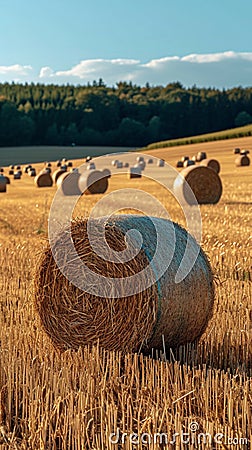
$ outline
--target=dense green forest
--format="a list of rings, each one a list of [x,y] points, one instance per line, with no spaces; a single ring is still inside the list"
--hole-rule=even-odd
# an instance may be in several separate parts
[[[237,87],[229,90],[205,89],[194,86],[190,88],[185,88],[178,82],[169,84],[165,86],[147,86],[143,87],[120,81],[115,87],[108,87],[100,80],[90,85],[80,86],[64,85],[23,84],[7,83],[0,84],[0,146],[37,145],[89,145],[130,146],[135,147],[144,146],[152,142],[201,134],[227,129],[252,123],[252,88]]]

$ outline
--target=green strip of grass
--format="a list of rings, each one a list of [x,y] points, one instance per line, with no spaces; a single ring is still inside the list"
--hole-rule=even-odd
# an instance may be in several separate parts
[[[244,137],[248,136],[252,136],[252,124],[241,127],[222,131],[213,133],[205,134],[177,139],[165,141],[158,142],[150,144],[145,148],[152,149],[177,146],[193,144],[206,142]]]

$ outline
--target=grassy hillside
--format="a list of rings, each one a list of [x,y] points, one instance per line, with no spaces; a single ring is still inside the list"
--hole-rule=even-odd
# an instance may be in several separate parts
[[[252,135],[252,124],[250,124],[245,126],[237,128],[222,131],[213,133],[198,135],[199,136],[184,137],[186,138],[164,141],[158,142],[151,144],[146,147],[147,149],[151,149],[169,147],[200,143],[214,141],[230,139],[245,137]]]

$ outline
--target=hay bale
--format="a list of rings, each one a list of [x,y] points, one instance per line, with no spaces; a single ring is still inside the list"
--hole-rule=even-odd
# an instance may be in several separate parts
[[[129,168],[129,163],[127,162],[126,161],[123,165],[124,168]]]
[[[197,155],[193,155],[191,159],[192,161],[197,162]]]
[[[67,165],[67,167],[73,167],[73,164],[70,160]]]
[[[174,185],[174,192],[177,198],[183,199],[189,204],[195,204],[195,199],[192,198],[190,189],[188,188],[188,184],[193,192],[197,200],[198,204],[216,204],[220,200],[222,193],[222,185],[221,180],[218,174],[213,170],[207,167],[199,165],[186,168],[182,170],[175,180]]]
[[[96,168],[95,163],[94,162],[90,162],[87,166],[87,170],[95,170]]]
[[[66,170],[64,169],[58,168],[60,169],[56,169],[58,170],[54,171],[52,175],[53,183],[56,184],[57,182],[58,177],[62,175],[62,174],[66,172]]]
[[[87,156],[85,159],[85,161],[86,163],[91,161],[92,159],[92,157],[91,156]]]
[[[102,169],[104,170],[102,171],[104,175],[108,178],[111,178],[111,173],[109,169],[105,168],[106,169]]]
[[[195,165],[195,162],[194,161],[189,159],[189,160],[184,161],[183,166],[184,167],[189,167]]]
[[[220,164],[216,159],[212,159],[208,158],[210,159],[205,159],[201,161],[200,165],[202,165],[212,169],[213,170],[218,174],[220,173]]]
[[[120,160],[114,159],[116,160],[112,160],[111,165],[115,167],[116,167],[116,166],[119,161]]]
[[[139,351],[150,352],[152,348],[163,349],[163,340],[168,349],[193,341],[203,333],[212,314],[214,299],[214,288],[212,271],[207,258],[203,251],[194,240],[190,239],[192,252],[197,252],[198,256],[189,274],[178,284],[174,280],[188,241],[188,233],[178,225],[164,219],[130,215],[119,215],[107,219],[105,230],[106,240],[112,252],[125,250],[125,235],[128,230],[135,229],[142,235],[143,243],[136,256],[128,262],[112,262],[99,257],[94,251],[90,244],[87,233],[87,223],[85,219],[72,222],[71,235],[68,229],[62,232],[55,240],[53,247],[54,254],[60,252],[64,264],[70,265],[76,257],[68,248],[69,234],[83,263],[91,270],[105,277],[121,279],[123,284],[126,278],[137,275],[131,283],[132,292],[136,288],[136,294],[125,297],[120,293],[125,291],[120,285],[118,298],[111,298],[111,286],[102,286],[101,297],[85,292],[68,281],[58,268],[48,245],[41,256],[34,279],[35,290],[34,303],[42,325],[55,347],[61,350],[74,349],[87,345],[95,345],[99,342],[100,346],[109,350],[120,350],[124,352]],[[162,254],[162,262],[166,263],[170,255],[171,261],[161,277],[156,282],[156,271],[150,264],[156,249],[156,236],[154,224],[158,224],[166,250]],[[101,234],[103,219],[92,219],[94,233]],[[146,289],[144,277],[148,275],[140,274],[142,270],[148,270],[151,275],[151,282]],[[176,239],[175,252],[172,246],[174,231]],[[76,277],[81,277],[77,268]],[[133,249],[137,241],[132,240]]]
[[[147,161],[148,164],[153,164],[153,159],[151,158],[150,157]]]
[[[19,165],[17,165],[15,169],[18,171],[19,170],[21,170],[21,166]]]
[[[15,171],[13,175],[13,179],[16,180],[20,180],[21,179],[21,175],[20,171]]]
[[[14,170],[14,165],[10,165],[9,168],[10,170]]]
[[[24,173],[28,174],[30,168],[31,170],[32,166],[31,165],[27,165],[24,170]]]
[[[188,156],[183,156],[181,159],[181,160],[183,163],[191,158]]]
[[[119,161],[118,161],[115,166],[118,170],[119,169],[123,168],[123,162]]]
[[[63,170],[67,171],[67,164],[62,164],[60,168]]]
[[[9,183],[10,185],[10,178],[7,176],[5,176],[7,186]]]
[[[198,152],[196,158],[197,162],[200,162],[207,158],[207,156],[206,152]]]
[[[138,163],[143,162],[144,162],[144,157],[142,156],[137,156],[136,160]]]
[[[53,184],[53,180],[50,174],[51,173],[45,172],[47,171],[42,171],[34,178],[34,182],[36,186],[40,188],[43,187],[51,187]]]
[[[178,162],[177,160],[176,167],[178,168],[182,168],[183,167],[183,163],[180,159]]]
[[[28,172],[28,175],[31,177],[35,177],[36,175],[36,169],[34,168],[30,168]]]
[[[7,190],[7,186],[6,177],[1,174],[0,177],[0,193],[5,193]]]
[[[57,167],[61,167],[61,160],[58,160],[56,164]]]
[[[241,150],[240,153],[242,155],[246,155],[250,153],[250,151],[248,150]]]
[[[128,172],[128,177],[129,179],[136,178],[140,178],[142,177],[142,173],[141,166],[140,168],[137,164],[137,166],[131,167]]]
[[[49,162],[45,162],[45,166],[48,168],[51,168],[52,166],[53,165]]]
[[[57,182],[57,187],[62,190],[61,191],[63,195],[67,196],[76,195],[80,196],[82,193],[79,187],[79,182],[80,174],[77,172],[65,172],[58,177]]]
[[[51,167],[45,167],[44,172],[46,172],[50,174],[51,174],[52,171]]]
[[[81,175],[79,179],[79,185],[81,192],[87,195],[97,194],[101,194],[105,193],[108,187],[108,176],[101,171],[97,170],[91,170],[93,171],[86,172],[82,174]]]
[[[66,158],[62,158],[61,162],[62,161],[64,163],[66,163],[68,160]]]
[[[235,165],[238,167],[245,166],[249,166],[250,164],[250,158],[246,155],[239,155],[235,160]]]
[[[0,173],[4,173],[4,169],[2,168],[0,168]]]
[[[144,170],[146,166],[146,162],[144,161],[140,161],[138,164],[138,166],[142,169],[140,170]]]
[[[240,148],[235,148],[233,151],[234,154],[240,154]]]
[[[161,159],[157,161],[157,166],[160,167],[164,167],[165,165],[165,161],[162,159]]]
[[[13,175],[14,174],[14,170],[12,169],[10,169],[8,173],[9,175]]]

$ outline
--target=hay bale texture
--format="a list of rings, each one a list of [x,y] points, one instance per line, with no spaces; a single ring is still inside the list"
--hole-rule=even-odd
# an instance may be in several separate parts
[[[79,187],[81,191],[82,192],[86,195],[101,194],[105,193],[108,187],[108,179],[110,175],[111,174],[107,172],[106,168],[105,171],[93,170],[85,172],[80,176],[79,181]]]
[[[53,183],[56,184],[59,177],[67,171],[64,169],[58,168],[60,169],[55,170],[52,175]]]
[[[35,175],[34,181],[35,185],[40,188],[45,187],[51,187],[53,184],[53,180],[50,173],[49,173],[45,171],[41,171],[36,177]]]
[[[81,195],[81,192],[79,186],[79,182],[80,174],[77,172],[65,172],[58,177],[57,182],[57,187],[61,189],[62,193],[66,196],[77,195]]]
[[[246,155],[241,155],[237,156],[236,160],[235,158],[235,163],[236,167],[249,166],[250,164],[250,158],[245,154]]]
[[[174,255],[168,268],[159,280],[143,291],[128,297],[110,298],[105,289],[100,297],[84,292],[69,282],[60,271],[53,257],[51,247],[47,247],[41,256],[34,279],[35,287],[35,307],[40,318],[42,326],[51,339],[55,347],[63,351],[70,348],[76,349],[87,344],[99,344],[108,350],[139,351],[149,352],[153,348],[163,349],[163,340],[168,348],[194,341],[203,333],[212,314],[214,299],[214,289],[212,272],[206,256],[201,248],[192,270],[182,282],[175,284],[174,278],[186,248],[188,233],[176,224],[172,224],[175,228],[176,242]],[[89,268],[106,277],[126,278],[139,272],[148,266],[156,248],[155,228],[151,219],[145,216],[123,215],[107,219],[105,233],[108,244],[111,249],[120,251],[125,249],[125,234],[131,228],[137,229],[143,237],[143,245],[135,257],[126,263],[106,261],[93,252],[87,234],[87,221],[84,219],[73,222],[71,228],[71,238],[81,259]],[[53,250],[62,254],[63,259],[71,261],[73,257],[64,244],[69,235],[69,228],[59,234],[53,245]],[[93,219],[98,234],[101,232],[101,219]],[[167,220],[154,218],[167,232]],[[168,246],[172,236],[166,235]],[[198,249],[197,243],[193,240],[192,244]]]
[[[177,198],[181,198],[185,200],[188,204],[195,204],[195,199],[192,198],[191,193],[191,189],[196,198],[197,204],[216,204],[220,200],[222,193],[222,183],[220,178],[218,174],[213,170],[207,167],[199,165],[200,166],[194,166],[183,169],[175,180],[174,185],[174,192]],[[189,190],[188,185],[190,188]]]
[[[210,159],[210,158],[208,159],[203,159],[200,163],[200,165],[202,165],[212,169],[213,170],[218,174],[220,173],[220,165],[219,161],[215,159]]]

